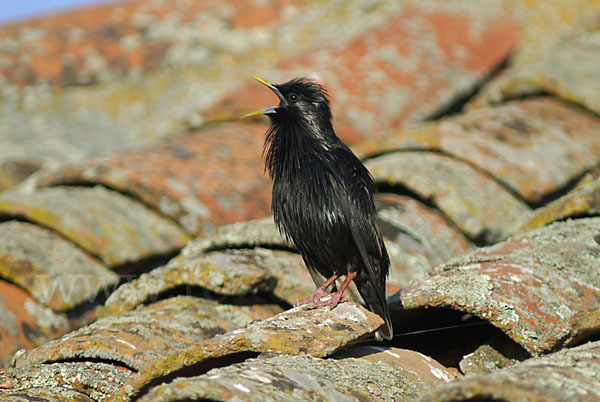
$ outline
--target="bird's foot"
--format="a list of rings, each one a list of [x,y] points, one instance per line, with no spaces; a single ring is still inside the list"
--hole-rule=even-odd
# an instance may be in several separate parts
[[[303,305],[309,304],[319,300],[331,294],[327,292],[327,291],[320,287],[315,290],[315,291],[312,295],[305,299],[300,300],[296,302],[294,306],[297,307]]]
[[[350,296],[342,296],[342,294],[338,292],[331,293],[327,293],[325,297],[322,297],[314,301],[310,307],[312,309],[325,306],[329,306],[331,310],[335,308],[339,303],[348,302],[352,300]]]

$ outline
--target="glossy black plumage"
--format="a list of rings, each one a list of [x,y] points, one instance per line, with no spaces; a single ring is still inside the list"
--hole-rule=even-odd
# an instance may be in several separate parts
[[[293,241],[300,253],[317,287],[334,274],[345,275],[356,272],[354,281],[368,308],[385,319],[385,324],[379,331],[380,335],[389,340],[392,336],[392,327],[385,296],[385,283],[389,268],[389,257],[376,224],[376,213],[373,198],[376,189],[371,175],[362,163],[336,135],[332,126],[329,100],[325,90],[319,83],[306,79],[294,79],[278,86],[258,79],[276,93],[280,99],[279,105],[266,108],[251,114],[263,113],[270,117],[272,124],[266,136],[265,145],[266,167],[273,181],[272,206],[275,221],[280,231]]]

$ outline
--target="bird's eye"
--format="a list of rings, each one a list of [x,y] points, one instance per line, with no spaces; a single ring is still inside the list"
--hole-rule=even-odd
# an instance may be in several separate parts
[[[292,102],[296,102],[298,99],[298,95],[297,95],[293,93],[289,95],[289,101]]]

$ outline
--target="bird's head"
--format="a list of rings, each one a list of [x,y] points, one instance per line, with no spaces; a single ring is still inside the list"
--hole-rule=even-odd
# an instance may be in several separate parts
[[[327,92],[321,84],[315,81],[305,78],[295,78],[283,84],[272,84],[262,78],[254,77],[254,78],[269,88],[277,95],[280,100],[279,104],[275,106],[270,106],[242,116],[243,117],[248,117],[261,114],[267,115],[271,119],[273,123],[281,125],[294,122],[320,125],[327,124],[329,125],[331,121],[330,105]]]

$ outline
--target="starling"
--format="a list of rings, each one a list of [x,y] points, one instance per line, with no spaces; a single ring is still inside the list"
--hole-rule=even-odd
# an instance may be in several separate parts
[[[272,197],[272,209],[277,227],[298,249],[318,289],[310,297],[297,303],[297,305],[312,303],[312,307],[325,306],[335,307],[339,302],[349,300],[341,295],[353,279],[369,310],[383,317],[385,325],[378,330],[378,338],[392,339],[393,331],[385,295],[385,285],[389,267],[389,257],[376,223],[376,211],[373,198],[376,188],[372,177],[366,168],[346,145],[335,134],[331,121],[330,103],[325,88],[317,82],[304,78],[297,78],[283,84],[272,84],[258,77],[253,77],[273,91],[281,101],[277,106],[270,106],[248,114],[243,117],[264,114],[272,120],[264,144],[265,166],[273,182]],[[345,279],[337,291],[335,281],[343,274]],[[326,292],[332,286],[332,293]]]

